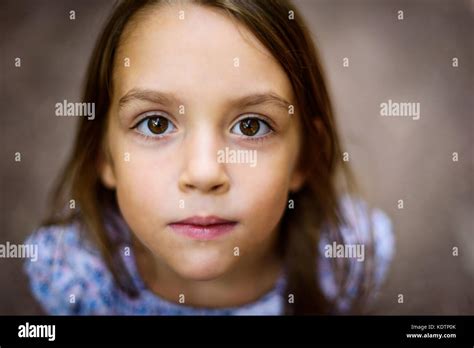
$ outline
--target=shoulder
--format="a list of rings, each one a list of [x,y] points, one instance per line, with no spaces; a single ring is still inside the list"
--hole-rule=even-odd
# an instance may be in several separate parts
[[[55,226],[43,227],[37,230],[29,236],[25,244],[37,245],[38,255],[36,260],[27,260],[24,266],[24,270],[29,278],[32,293],[48,314],[107,314],[107,305],[112,295],[113,284],[111,275],[103,262],[97,249],[81,237],[81,230],[78,223],[64,226]]]
[[[337,309],[342,312],[350,311],[357,298],[372,301],[379,291],[386,277],[394,254],[395,244],[393,225],[387,214],[380,209],[371,207],[361,199],[349,196],[343,196],[340,201],[341,209],[345,222],[339,229],[337,237],[326,232],[321,237],[319,246],[320,256],[319,268],[322,289],[327,297],[336,301]],[[336,283],[337,274],[340,270],[337,265],[344,265],[347,276],[344,286]]]

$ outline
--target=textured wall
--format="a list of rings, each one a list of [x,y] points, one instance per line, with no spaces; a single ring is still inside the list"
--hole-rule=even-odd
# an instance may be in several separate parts
[[[371,202],[385,210],[393,219],[397,241],[397,248],[394,263],[386,285],[374,312],[384,314],[474,314],[474,302],[473,139],[473,24],[474,3],[467,1],[433,1],[302,0],[294,2],[302,10],[320,48],[330,84],[345,147],[355,171]],[[76,119],[54,117],[54,104],[63,100],[78,100],[86,64],[99,29],[114,4],[110,1],[19,0],[2,2],[1,39],[2,51],[1,60],[1,149],[0,242],[20,243],[34,229],[45,210],[46,195],[71,146]],[[41,312],[29,294],[26,278],[21,271],[21,260],[0,259],[0,314],[29,314]],[[388,100],[420,103],[421,115],[419,119],[381,117],[379,104]],[[22,152],[22,162],[14,162],[14,152]],[[21,69],[14,66],[14,57],[22,57]],[[76,10],[76,21],[69,20],[70,9]],[[405,303],[397,304],[397,294],[404,294]],[[397,20],[397,10],[404,11],[404,21]],[[452,57],[459,58],[459,68],[452,67]],[[459,152],[459,162],[452,162],[452,152]],[[453,246],[459,247],[459,257],[452,256]],[[397,209],[398,199],[404,199],[404,209]],[[343,67],[343,57],[349,58],[349,67]]]

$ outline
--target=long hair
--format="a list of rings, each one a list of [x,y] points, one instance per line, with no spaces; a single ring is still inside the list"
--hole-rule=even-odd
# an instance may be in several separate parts
[[[286,303],[285,314],[324,314],[332,311],[334,302],[324,297],[318,281],[318,244],[323,228],[329,228],[334,239],[343,240],[338,227],[345,222],[339,201],[342,191],[353,191],[355,183],[347,163],[342,160],[342,150],[337,130],[334,114],[320,60],[310,34],[299,12],[288,0],[194,0],[195,4],[216,9],[245,25],[270,52],[286,73],[295,92],[297,116],[302,122],[301,150],[298,162],[299,169],[305,174],[306,181],[299,191],[290,195],[295,204],[294,209],[286,209],[280,224],[280,250],[284,257],[288,277],[286,295],[293,295],[294,303]],[[44,225],[65,224],[77,220],[95,241],[118,286],[130,296],[137,296],[131,275],[127,273],[119,254],[118,245],[108,235],[104,217],[109,210],[118,210],[114,191],[107,189],[100,180],[98,166],[102,157],[107,115],[111,99],[113,64],[118,46],[125,27],[139,12],[161,5],[164,1],[154,0],[126,0],[118,3],[107,22],[96,44],[88,67],[83,94],[83,102],[95,103],[96,116],[93,122],[82,118],[79,124],[72,153],[53,191],[51,209]],[[341,289],[348,278],[347,265],[335,265],[334,269]],[[64,209],[71,197],[75,199],[79,207],[75,212]]]

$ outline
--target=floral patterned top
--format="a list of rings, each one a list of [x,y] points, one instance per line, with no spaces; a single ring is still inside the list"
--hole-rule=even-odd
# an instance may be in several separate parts
[[[30,236],[25,243],[38,245],[38,257],[36,261],[27,260],[24,268],[29,278],[32,293],[47,313],[55,315],[282,315],[284,310],[286,278],[283,271],[272,289],[255,301],[239,307],[219,308],[200,308],[169,301],[158,296],[146,287],[137,270],[131,247],[126,249],[130,252],[120,254],[139,292],[139,297],[131,298],[118,287],[96,248],[91,244],[84,241],[80,236],[78,224],[65,226],[42,227]],[[378,209],[369,210],[365,202],[344,196],[340,202],[348,222],[341,230],[344,244],[359,243],[373,250],[373,277],[375,286],[371,298],[375,296],[384,280],[394,251],[394,239],[391,222],[387,215]],[[323,233],[319,245],[320,250],[319,271],[319,283],[324,294],[329,299],[334,299],[338,293],[333,271],[332,260],[325,254],[328,245],[332,245],[328,234]],[[354,257],[350,259],[349,281],[337,300],[338,313],[343,313],[350,309],[352,301],[357,294],[356,290],[360,284],[364,272],[362,263]],[[120,232],[125,249],[130,231],[125,226]]]

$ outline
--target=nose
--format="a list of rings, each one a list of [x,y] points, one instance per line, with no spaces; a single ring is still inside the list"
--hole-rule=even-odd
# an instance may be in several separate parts
[[[196,132],[196,134],[190,135],[185,139],[183,144],[184,158],[185,162],[179,178],[179,187],[182,192],[187,192],[196,191],[208,194],[222,194],[228,191],[230,186],[229,178],[224,164],[217,161],[217,153],[219,149],[219,142],[217,137],[212,134],[211,130]]]

